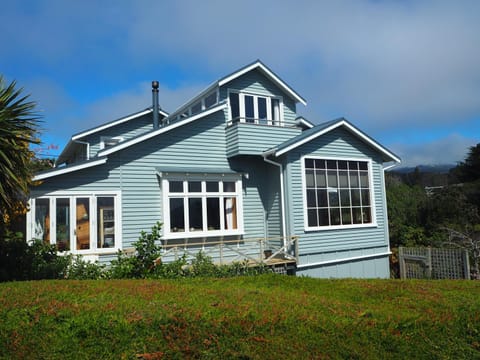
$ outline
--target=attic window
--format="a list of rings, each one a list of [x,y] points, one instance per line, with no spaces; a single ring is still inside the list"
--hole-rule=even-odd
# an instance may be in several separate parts
[[[281,113],[282,98],[251,94],[247,94],[235,91],[229,91],[230,119],[229,124],[239,122],[257,124],[280,126],[283,125]]]
[[[123,141],[123,138],[121,137],[101,137],[100,148],[101,149],[112,147]]]

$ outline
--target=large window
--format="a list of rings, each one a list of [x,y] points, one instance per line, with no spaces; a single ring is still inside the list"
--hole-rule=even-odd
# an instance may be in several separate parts
[[[119,205],[119,194],[115,193],[66,195],[58,194],[31,199],[31,210],[27,216],[28,228],[28,239],[39,239],[46,243],[55,244],[60,251],[89,252],[108,251],[108,249],[120,248]]]
[[[171,238],[206,236],[239,234],[242,230],[241,203],[241,180],[234,178],[224,178],[220,180],[210,178],[194,179],[169,178],[163,180],[165,225],[165,236]]]
[[[370,178],[370,165],[369,161],[320,159],[316,158],[304,158],[305,194],[306,229],[319,229],[330,227],[356,226],[374,223],[372,205],[372,190]]]
[[[231,122],[229,123],[242,122],[269,125],[282,125],[281,120],[281,99],[272,97],[229,91],[229,98]]]

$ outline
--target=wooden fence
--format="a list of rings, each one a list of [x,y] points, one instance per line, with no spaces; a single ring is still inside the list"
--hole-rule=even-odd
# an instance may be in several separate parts
[[[450,248],[433,248],[427,247],[421,248],[399,247],[399,255],[400,275],[402,279],[470,279],[470,275],[469,258],[467,250]]]

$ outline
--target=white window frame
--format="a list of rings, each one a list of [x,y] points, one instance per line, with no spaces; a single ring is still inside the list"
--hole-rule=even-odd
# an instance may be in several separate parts
[[[56,233],[56,210],[56,199],[65,198],[69,199],[70,209],[70,249],[64,253],[79,254],[91,254],[114,253],[122,249],[122,223],[121,208],[122,200],[120,191],[107,191],[96,192],[84,191],[54,192],[35,197],[30,198],[29,203],[30,210],[27,214],[27,229],[26,233],[28,241],[32,240],[34,235],[35,217],[35,203],[37,199],[49,199],[50,221],[50,244],[57,244]],[[97,248],[98,233],[97,204],[97,197],[114,197],[114,216],[115,230],[114,234],[115,242],[113,247],[105,248]],[[89,198],[90,244],[89,249],[76,249],[76,236],[75,232],[76,222],[76,198]]]
[[[314,155],[305,155],[300,158],[301,166],[302,189],[303,205],[304,227],[305,232],[314,231],[320,231],[342,229],[367,228],[370,227],[378,227],[376,215],[375,192],[375,187],[373,181],[372,159],[368,158],[340,157],[334,157]],[[359,224],[338,225],[318,226],[313,227],[308,225],[308,217],[306,173],[305,161],[307,159],[347,161],[367,162],[369,187],[369,191],[371,214],[371,223]],[[328,206],[329,210],[330,206]]]
[[[228,89],[227,93],[228,109],[228,124],[231,125],[233,121],[230,103],[230,94],[235,93],[239,95],[239,122],[244,123],[253,123],[246,121],[245,104],[245,96],[252,96],[254,99],[253,105],[254,107],[254,124],[260,124],[259,118],[258,107],[258,98],[266,98],[267,116],[266,123],[263,125],[276,126],[284,126],[283,101],[283,97],[279,96],[265,95],[252,93],[238,90]],[[272,111],[272,99],[275,99],[279,101],[279,116],[278,120],[274,121]]]
[[[190,175],[186,176],[180,174],[168,175],[162,178],[163,222],[163,239],[193,238],[219,236],[244,235],[242,183],[241,175],[229,175],[225,174],[221,175],[210,174],[206,175]],[[218,198],[222,199],[227,197],[235,197],[237,209],[237,229],[228,230],[224,228],[224,206],[223,201],[220,201],[220,230],[207,230],[207,198]],[[184,220],[185,232],[171,232],[170,209],[170,198],[182,198],[184,201]],[[188,212],[188,198],[202,198],[202,211],[203,231],[190,231]],[[169,193],[169,181],[181,181],[183,184],[183,193]],[[188,187],[188,181],[201,181],[201,192],[190,193],[187,191]],[[206,192],[206,181],[219,182],[219,192]],[[223,191],[223,181],[230,182],[235,182],[236,192],[227,192]]]

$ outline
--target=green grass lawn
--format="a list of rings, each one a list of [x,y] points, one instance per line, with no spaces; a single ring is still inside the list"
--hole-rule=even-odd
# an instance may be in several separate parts
[[[136,359],[204,358],[239,359],[335,359],[339,358],[380,359],[424,358],[429,359],[480,359],[480,282],[468,281],[334,280],[323,280],[270,275],[219,279],[67,281],[45,281],[0,283],[0,358],[77,359]]]

